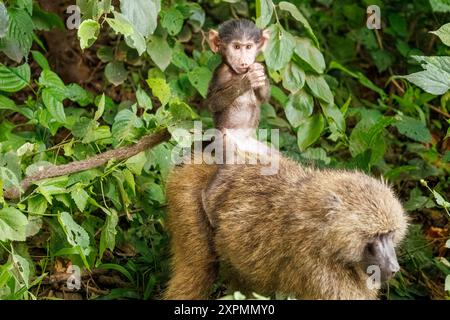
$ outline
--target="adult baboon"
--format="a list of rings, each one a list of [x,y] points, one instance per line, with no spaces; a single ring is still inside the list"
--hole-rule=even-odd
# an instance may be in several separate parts
[[[201,191],[214,169],[212,165],[187,165],[174,169],[170,176],[167,187],[168,212],[168,228],[171,236],[172,264],[172,275],[165,295],[165,299],[204,299],[209,297],[211,287],[217,275],[219,263],[224,263],[231,268],[234,274],[245,281],[247,289],[264,294],[282,293],[305,299],[377,299],[378,289],[372,289],[368,280],[367,268],[373,264],[382,282],[389,279],[399,268],[394,249],[404,236],[407,228],[407,219],[400,203],[386,183],[356,171],[324,170],[303,167],[293,161],[282,157],[278,173],[270,176],[261,175],[260,165],[236,165],[225,167],[217,191],[209,198],[207,204],[215,220],[212,228],[202,206]]]

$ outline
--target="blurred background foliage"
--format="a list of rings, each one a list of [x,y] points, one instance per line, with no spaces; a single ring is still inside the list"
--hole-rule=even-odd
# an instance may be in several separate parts
[[[143,135],[167,127],[171,133],[178,128],[192,129],[194,120],[201,120],[205,129],[212,126],[211,114],[201,106],[213,71],[221,58],[210,51],[206,42],[206,32],[229,18],[248,18],[272,32],[269,47],[258,60],[266,62],[272,86],[270,101],[262,106],[261,128],[280,129],[279,149],[285,154],[306,165],[363,170],[376,176],[383,175],[395,188],[409,213],[412,223],[409,234],[399,253],[402,270],[383,290],[384,299],[450,299],[450,226],[449,222],[450,118],[450,2],[446,0],[320,0],[274,1],[100,0],[56,1],[0,0],[0,299],[158,299],[168,277],[168,238],[164,227],[165,207],[164,182],[171,167],[171,150],[181,138],[173,134],[171,141],[121,162],[110,161],[105,167],[38,182],[16,202],[5,199],[2,190],[18,185],[24,177],[49,164],[63,164],[86,158],[103,151],[136,142]],[[381,13],[381,30],[366,27],[367,6],[378,5]],[[73,269],[81,270],[80,290],[67,290],[67,281],[73,282]],[[225,285],[218,281],[214,297],[221,297],[228,293]],[[81,19],[79,28],[75,30],[78,15]]]

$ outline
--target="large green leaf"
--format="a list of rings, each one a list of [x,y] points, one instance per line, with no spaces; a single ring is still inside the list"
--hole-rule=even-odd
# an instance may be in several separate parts
[[[297,143],[300,151],[304,151],[308,147],[314,143],[320,136],[324,128],[324,120],[322,114],[316,114],[311,117],[306,119],[299,127],[297,133]]]
[[[112,134],[115,140],[120,142],[123,141],[134,141],[134,140],[139,132],[138,128],[142,128],[143,124],[142,120],[134,113],[131,110],[125,109],[119,112],[114,119],[114,123],[112,127]]]
[[[178,34],[181,30],[183,26],[184,21],[184,17],[180,11],[173,7],[171,9],[165,10],[161,12],[161,25],[168,31],[170,35],[174,36]]]
[[[26,63],[18,67],[8,67],[0,63],[0,91],[11,92],[15,92],[19,91],[28,85],[30,81],[31,73],[28,63]]]
[[[430,4],[432,8],[433,12],[442,12],[449,13],[450,11],[450,0],[429,0]]]
[[[5,50],[5,53],[12,59],[18,62],[21,61],[24,56],[27,56],[32,44],[33,40],[33,29],[34,25],[32,20],[29,14],[25,10],[15,9],[9,9],[9,24],[7,40],[7,45],[9,50]]]
[[[290,60],[293,54],[294,50],[295,40],[293,36],[282,28],[281,25],[276,24],[269,27],[270,33],[270,37],[269,42],[265,51],[264,50],[264,55],[267,66],[271,69],[275,70],[279,70],[286,66]]]
[[[63,104],[61,100],[59,98],[57,92],[56,92],[50,88],[45,88],[42,92],[42,99],[46,108],[54,118],[57,121],[61,123],[65,123],[66,121],[66,117]]]
[[[204,98],[205,98],[207,93],[209,81],[210,81],[212,77],[212,73],[208,68],[204,67],[197,67],[188,73],[188,78],[191,83],[197,90],[202,96]]]
[[[105,250],[108,249],[113,251],[115,247],[115,238],[117,233],[116,228],[118,221],[118,216],[116,210],[111,210],[109,214],[107,215],[105,224],[102,229],[100,240],[99,252],[99,256],[102,257]]]
[[[0,6],[0,38],[4,37],[7,33],[8,30],[8,26],[9,18],[7,10],[4,4],[1,1]]]
[[[425,70],[408,75],[403,77],[421,88],[425,91],[432,94],[437,95],[445,94],[450,88],[450,56],[432,56],[428,57],[424,56],[411,56],[416,60],[422,64],[422,66]]]
[[[127,20],[128,19],[118,12],[114,12],[114,18],[106,18],[107,23],[108,23],[113,30],[117,33],[124,34],[122,35],[128,36],[132,35],[134,31],[133,25]]]
[[[120,0],[120,8],[122,13],[127,19],[142,36],[147,37],[151,35],[155,30],[157,26],[157,20],[158,14],[161,8],[160,0]]]
[[[319,44],[317,38],[314,33],[308,21],[295,5],[289,2],[283,1],[279,3],[279,6],[281,10],[288,11],[295,19],[301,23],[306,30],[309,35],[313,40],[317,47],[319,47]]]
[[[294,128],[298,127],[305,119],[312,115],[313,110],[314,106],[314,101],[313,97],[304,90],[299,91],[290,95],[288,100],[286,104],[285,111],[286,117],[290,123]]]
[[[410,117],[406,116],[402,116],[399,121],[393,125],[398,129],[400,133],[412,139],[420,142],[427,143],[431,142],[432,138],[431,134],[429,130],[424,123],[417,119]]]
[[[90,19],[87,19],[82,22],[79,27],[78,32],[77,34],[80,41],[80,45],[83,50],[89,47],[96,41],[100,31],[100,26],[98,22],[94,20]]]
[[[161,71],[164,71],[171,62],[172,54],[172,48],[168,45],[167,40],[161,37],[157,36],[151,36],[149,41],[147,45],[147,52],[150,56],[154,63],[158,66]]]
[[[303,88],[303,87],[305,83],[305,72],[293,62],[290,62],[284,69],[282,76],[282,81],[283,87],[290,91],[291,92],[296,92]]]
[[[445,45],[450,46],[450,23],[447,23],[439,28],[439,29],[435,31],[432,31],[430,32],[438,36]]]
[[[71,196],[79,210],[83,213],[87,205],[89,197],[88,193],[80,186],[71,192]]]
[[[26,227],[28,223],[26,216],[16,209],[11,207],[7,207],[0,210],[0,241],[9,241],[7,240],[15,241],[25,241],[26,235]]]
[[[324,58],[321,52],[314,45],[310,39],[304,38],[296,38],[296,43],[294,52],[297,56],[313,70],[318,73],[323,73],[326,67]]]
[[[123,62],[121,61],[114,61],[108,63],[105,68],[105,76],[109,82],[117,86],[123,83],[127,78],[128,74]]]
[[[58,219],[66,235],[66,240],[67,238],[68,243],[74,247],[79,247],[84,255],[88,255],[90,251],[89,244],[90,243],[89,236],[85,229],[83,229],[80,225],[75,222],[70,214],[66,212],[62,212],[58,215]]]
[[[265,28],[270,22],[273,14],[274,8],[274,6],[272,0],[256,0],[256,14],[257,18],[256,20],[256,24],[260,29]]]
[[[334,98],[332,93],[328,85],[323,76],[319,76],[311,74],[307,74],[309,75],[306,75],[306,82],[313,95],[327,103],[331,104],[334,102]]]
[[[157,97],[160,101],[162,105],[162,106],[166,105],[169,101],[171,97],[171,89],[170,87],[164,79],[158,78],[151,78],[147,80],[147,82],[152,91],[153,95]]]

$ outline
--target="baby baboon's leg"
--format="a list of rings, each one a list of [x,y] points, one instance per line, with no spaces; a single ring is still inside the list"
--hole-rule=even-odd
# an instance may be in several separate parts
[[[190,203],[185,201],[181,202],[175,200],[171,203],[182,203],[184,206],[183,210],[175,207],[169,208],[169,227],[172,236],[171,243],[172,258],[171,263],[172,271],[168,286],[164,296],[165,299],[185,299],[189,300],[200,299],[207,299],[211,293],[211,289],[218,272],[218,264],[213,247],[212,230],[205,213],[202,209],[201,199],[198,198]],[[187,196],[181,192],[176,197]]]

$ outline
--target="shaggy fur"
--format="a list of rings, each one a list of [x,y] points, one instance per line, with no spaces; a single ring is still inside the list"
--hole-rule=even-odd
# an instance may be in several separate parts
[[[171,235],[172,263],[172,275],[165,295],[165,299],[204,299],[209,297],[211,287],[217,275],[219,262],[231,267],[233,273],[245,282],[246,287],[262,294],[284,293],[303,299],[376,299],[378,292],[367,288],[366,283],[367,276],[360,265],[365,245],[376,236],[393,231],[396,245],[403,239],[407,228],[407,219],[400,203],[386,183],[356,171],[324,170],[303,167],[293,161],[282,158],[278,174],[271,176],[260,176],[260,165],[234,165],[223,169],[222,180],[217,192],[209,199],[208,205],[214,216],[216,229],[212,230],[203,210],[200,197],[201,190],[216,167],[205,165],[187,165],[177,168],[171,173],[167,188],[169,210],[168,217],[168,228]]]

